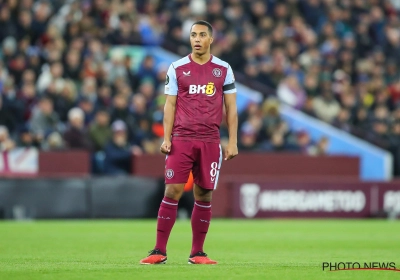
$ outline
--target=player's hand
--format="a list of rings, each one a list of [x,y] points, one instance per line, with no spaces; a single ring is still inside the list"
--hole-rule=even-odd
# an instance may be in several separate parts
[[[225,160],[229,160],[233,158],[238,155],[238,149],[236,144],[228,144],[225,150],[225,154],[224,158]]]
[[[160,149],[161,152],[165,154],[168,154],[171,150],[171,145],[172,145],[171,141],[167,140],[164,140],[164,141],[161,146]]]

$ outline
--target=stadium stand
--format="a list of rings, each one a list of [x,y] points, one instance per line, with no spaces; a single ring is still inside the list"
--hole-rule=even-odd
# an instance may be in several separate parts
[[[279,102],[283,102],[312,116],[385,149],[394,154],[394,174],[400,175],[400,78],[398,68],[400,61],[400,6],[398,0],[267,0],[263,1],[237,0],[212,1],[200,0],[185,1],[103,0],[84,1],[2,0],[0,6],[0,37],[2,58],[0,68],[0,150],[9,150],[15,147],[37,147],[44,150],[83,148],[95,153],[95,159],[104,158],[104,148],[116,143],[110,126],[120,120],[125,122],[128,141],[121,143],[121,149],[131,154],[156,153],[160,142],[165,69],[156,69],[153,57],[147,56],[141,61],[136,61],[122,53],[110,54],[109,50],[114,45],[160,46],[181,56],[189,54],[188,35],[191,24],[198,19],[206,19],[213,24],[215,39],[212,50],[213,54],[230,63],[238,81],[263,93],[264,101],[260,104],[251,104],[240,113],[239,149],[243,151],[262,151],[269,152],[292,151],[312,155],[325,154],[329,139],[323,138],[319,143],[312,143],[306,131],[292,132],[279,114]],[[226,135],[226,126],[222,123],[221,130],[222,140]]]

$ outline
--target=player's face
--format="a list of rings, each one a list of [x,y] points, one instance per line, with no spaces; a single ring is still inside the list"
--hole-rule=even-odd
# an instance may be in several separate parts
[[[197,25],[193,25],[191,31],[190,36],[190,40],[193,52],[194,53],[198,55],[202,55],[208,52],[210,46],[213,41],[213,39],[210,35],[207,26],[201,25],[195,24]]]

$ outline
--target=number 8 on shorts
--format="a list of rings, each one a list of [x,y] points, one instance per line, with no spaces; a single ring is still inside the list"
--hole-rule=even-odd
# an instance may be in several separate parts
[[[216,162],[212,162],[211,164],[211,168],[210,173],[212,183],[213,182],[215,181],[215,176],[217,175],[217,171],[218,163]]]

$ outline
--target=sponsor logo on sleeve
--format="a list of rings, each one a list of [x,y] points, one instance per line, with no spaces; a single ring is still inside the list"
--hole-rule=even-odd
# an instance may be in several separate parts
[[[167,75],[166,74],[165,85],[168,85],[169,83],[169,76]]]

